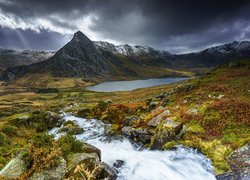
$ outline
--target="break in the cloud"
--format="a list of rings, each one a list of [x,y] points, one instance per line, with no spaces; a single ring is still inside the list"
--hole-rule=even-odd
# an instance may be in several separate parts
[[[16,48],[49,49],[59,49],[66,42],[67,42],[75,31],[80,30],[90,37],[93,40],[106,40],[118,44],[123,44],[121,43],[148,45],[156,48],[170,51],[175,53],[188,52],[205,48],[209,46],[237,40],[248,40],[250,37],[250,4],[248,0],[234,1],[230,2],[225,0],[208,1],[192,0],[188,1],[168,0],[72,0],[0,0],[0,47]]]

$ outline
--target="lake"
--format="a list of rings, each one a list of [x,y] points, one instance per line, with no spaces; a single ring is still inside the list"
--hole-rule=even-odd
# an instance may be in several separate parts
[[[168,84],[184,80],[188,79],[190,78],[184,77],[180,78],[158,78],[142,80],[123,81],[111,81],[102,83],[92,86],[87,87],[86,89],[89,90],[99,92],[105,92],[122,91],[130,91],[135,89],[142,88],[151,87],[166,84]]]

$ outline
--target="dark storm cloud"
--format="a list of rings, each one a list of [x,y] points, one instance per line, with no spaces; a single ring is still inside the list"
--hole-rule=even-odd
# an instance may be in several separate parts
[[[69,37],[60,34],[55,32],[50,32],[46,30],[42,30],[38,33],[31,30],[26,30],[18,29],[12,30],[14,29],[0,27],[0,38],[1,46],[2,48],[11,49],[11,48],[18,49],[27,49],[48,50],[58,50],[58,48],[64,45],[69,39]]]
[[[14,0],[0,1],[0,8],[2,12],[14,17],[19,18],[25,22],[29,22],[39,18],[45,19],[52,24],[53,27],[49,26],[50,30],[46,32],[48,35],[44,38],[51,42],[54,31],[64,34],[75,31],[86,25],[84,20],[81,24],[81,19],[88,17],[91,23],[87,25],[88,30],[87,35],[92,33],[102,40],[107,39],[122,43],[149,45],[160,49],[164,49],[173,52],[182,52],[196,50],[204,48],[214,44],[218,44],[237,40],[250,39],[250,4],[248,0],[234,1],[218,1],[176,0],[81,0],[22,0]],[[60,45],[53,42],[54,48]],[[35,28],[47,29],[49,27],[39,27]],[[45,45],[35,45],[41,48]],[[32,39],[27,37],[29,41]]]

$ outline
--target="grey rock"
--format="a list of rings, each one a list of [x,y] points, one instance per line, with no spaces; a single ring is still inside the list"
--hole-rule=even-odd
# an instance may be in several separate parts
[[[132,116],[126,116],[123,120],[123,126],[131,126],[135,124],[140,118],[139,116],[134,115]]]
[[[0,176],[1,176],[6,179],[15,179],[17,178],[24,173],[27,169],[27,165],[23,159],[22,158],[22,154],[24,153],[19,153],[16,157],[11,160],[0,172]]]
[[[247,170],[242,170],[233,172],[229,172],[222,174],[216,176],[216,179],[219,180],[249,180],[250,178],[250,169],[245,169]]]
[[[169,118],[170,119],[164,120],[166,121],[156,127],[155,132],[152,138],[151,139],[151,144],[152,144],[151,148],[154,149],[161,149],[164,144],[171,141],[178,139],[178,135],[180,134],[182,129],[183,129],[183,124],[179,122],[175,121],[174,121]]]
[[[242,147],[237,149],[230,154],[227,158],[227,160],[229,164],[232,171],[237,171],[243,169],[249,168],[250,170],[250,144],[248,144]]]
[[[152,135],[152,133],[146,129],[139,129],[141,128],[136,129],[131,127],[126,126],[122,128],[122,130],[123,134],[127,136],[131,139],[134,140],[136,139],[138,142],[143,142],[141,143],[145,144],[149,143]]]
[[[148,126],[155,127],[159,125],[160,123],[161,125],[161,123],[166,117],[170,115],[170,111],[168,110],[163,111],[161,114],[160,114],[150,120],[147,124]]]
[[[69,174],[73,172],[77,165],[84,164],[86,167],[87,168],[91,169],[92,168],[94,163],[99,162],[100,159],[99,158],[97,154],[95,153],[75,153],[77,154],[70,155],[68,158],[67,169]]]
[[[99,164],[93,175],[93,179],[108,180],[115,180],[117,179],[117,175],[115,170],[107,164],[103,162],[99,163]]]
[[[54,167],[50,169],[41,171],[42,172],[36,172],[32,174],[29,178],[31,180],[59,180],[63,179],[63,178],[67,172],[66,161],[65,162],[64,158],[60,158],[59,161],[58,165],[57,165]]]

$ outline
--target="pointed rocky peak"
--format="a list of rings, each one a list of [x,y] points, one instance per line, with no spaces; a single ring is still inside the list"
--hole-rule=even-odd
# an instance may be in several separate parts
[[[77,42],[92,42],[87,36],[80,31],[77,31],[74,35],[72,39],[72,41]]]

